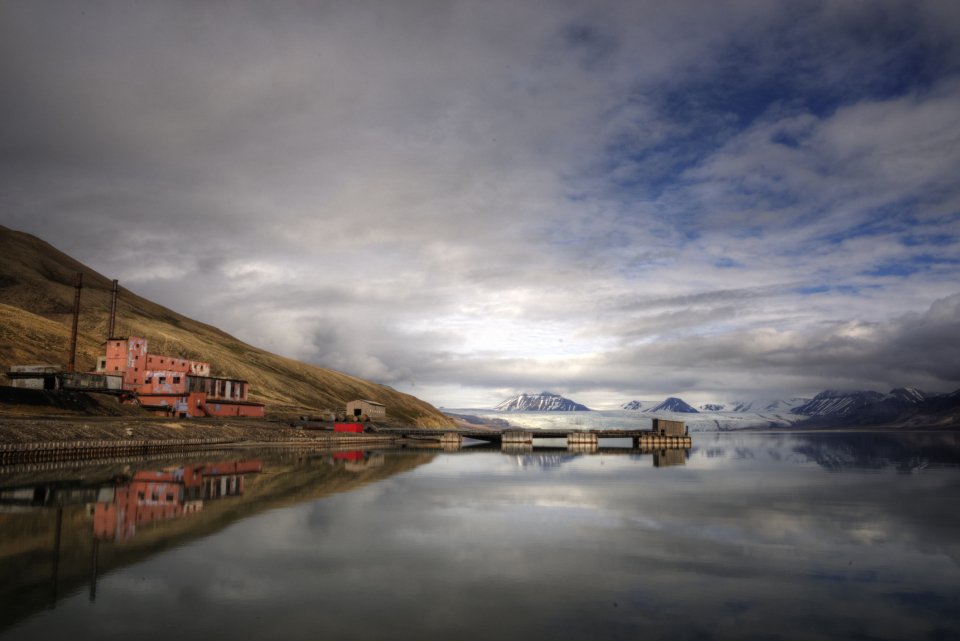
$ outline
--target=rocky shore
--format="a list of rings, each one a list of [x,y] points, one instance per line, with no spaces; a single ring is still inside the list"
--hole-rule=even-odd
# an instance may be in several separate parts
[[[279,442],[333,444],[345,436],[334,433],[324,425],[311,424],[312,429],[305,429],[291,421],[277,421],[242,419],[171,419],[147,417],[72,417],[29,417],[0,415],[0,443],[37,443],[79,441],[129,440],[156,441],[190,439],[222,439],[239,443],[275,443]],[[370,435],[350,434],[352,440],[367,437],[374,440],[383,438]]]

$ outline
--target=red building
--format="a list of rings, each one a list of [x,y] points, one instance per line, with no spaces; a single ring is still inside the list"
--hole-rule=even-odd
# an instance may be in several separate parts
[[[245,380],[211,377],[209,363],[171,356],[149,353],[146,339],[140,337],[110,338],[106,343],[106,353],[99,361],[97,371],[110,375],[122,375],[124,390],[134,393],[141,406],[158,414],[185,417],[220,416],[264,417],[264,404],[248,401],[248,384]]]

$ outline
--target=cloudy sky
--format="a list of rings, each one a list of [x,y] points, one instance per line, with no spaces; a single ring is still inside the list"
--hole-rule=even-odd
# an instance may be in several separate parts
[[[690,402],[813,394],[827,387],[887,390],[902,385],[949,392],[960,384],[960,2],[570,1],[59,2],[0,0],[0,224],[37,235],[141,294],[270,350],[381,382],[447,407],[489,406],[516,392],[550,389],[597,408],[678,394]]]

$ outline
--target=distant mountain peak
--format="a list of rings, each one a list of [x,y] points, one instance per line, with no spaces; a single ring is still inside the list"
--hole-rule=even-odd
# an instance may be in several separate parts
[[[788,412],[797,406],[802,405],[810,401],[812,399],[800,397],[793,397],[788,399],[780,398],[772,398],[732,401],[727,408],[728,411],[737,412]]]
[[[587,407],[554,393],[545,391],[538,394],[532,394],[522,393],[504,401],[494,408],[499,411],[591,411]]]
[[[791,413],[813,416],[819,416],[832,415],[845,416],[855,412],[859,409],[883,399],[886,395],[873,391],[843,390],[828,390],[821,392],[808,402],[792,409]]]
[[[662,402],[651,408],[644,410],[646,412],[667,412],[690,413],[699,413],[699,411],[681,399],[676,397],[669,397]]]
[[[633,400],[632,401],[622,404],[621,408],[625,410],[639,410],[642,408],[643,404],[640,400]]]
[[[892,397],[909,403],[918,403],[929,397],[929,395],[913,387],[901,387],[893,389],[889,392],[888,397]]]
[[[725,410],[726,405],[721,403],[707,403],[699,406],[698,410],[709,412],[717,412]]]

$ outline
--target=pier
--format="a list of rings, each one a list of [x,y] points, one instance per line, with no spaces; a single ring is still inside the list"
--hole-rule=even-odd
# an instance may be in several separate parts
[[[584,430],[538,429],[533,430],[513,429],[496,430],[492,429],[454,430],[421,429],[415,428],[377,428],[374,433],[416,440],[426,440],[438,442],[445,447],[454,448],[461,447],[464,439],[471,439],[499,445],[504,449],[511,450],[532,449],[536,440],[557,439],[566,440],[567,450],[587,452],[600,449],[602,441],[614,439],[631,439],[633,449],[642,450],[687,449],[692,446],[692,439],[688,434],[668,435],[649,430]]]

